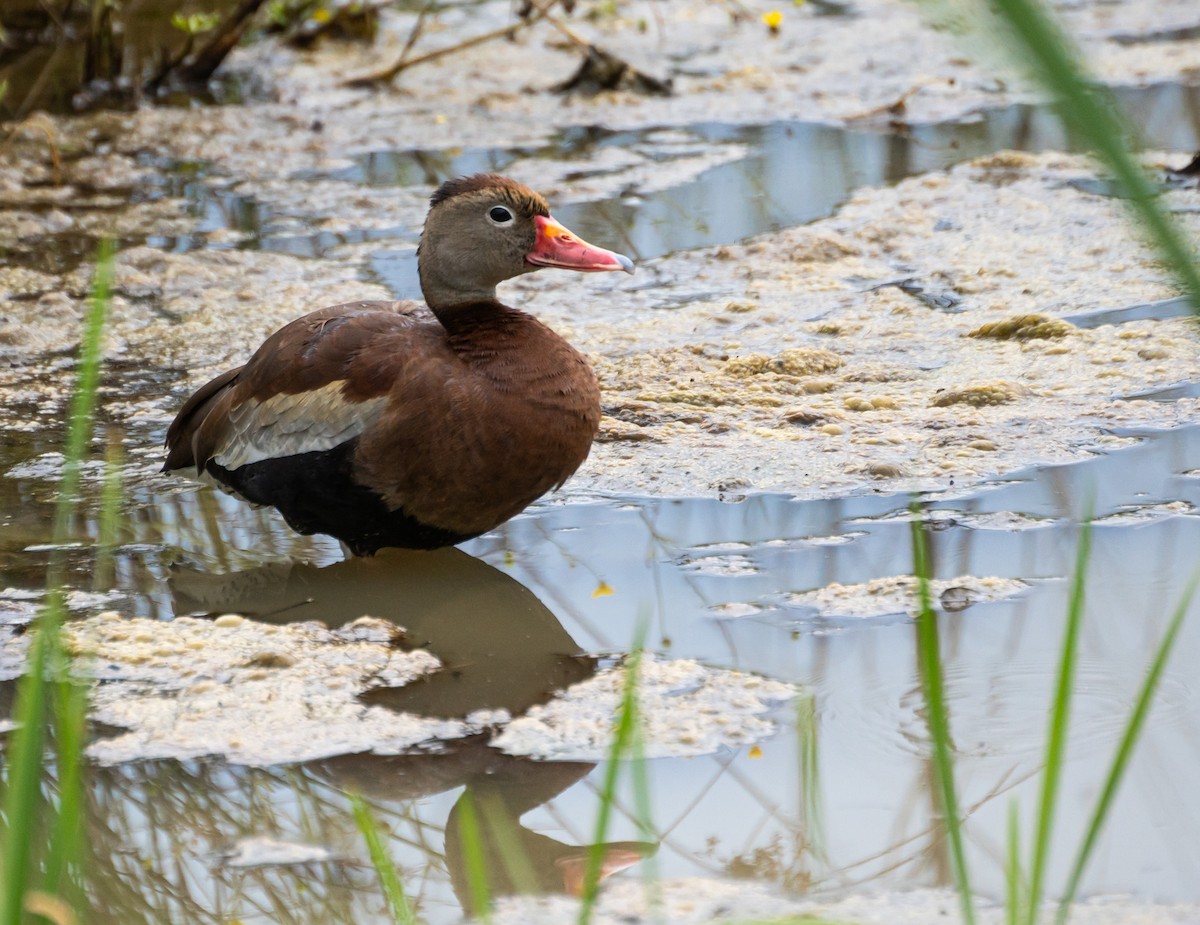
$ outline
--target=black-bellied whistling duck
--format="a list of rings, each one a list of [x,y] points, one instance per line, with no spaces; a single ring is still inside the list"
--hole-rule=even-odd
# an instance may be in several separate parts
[[[246,365],[213,379],[186,402],[167,431],[165,471],[193,468],[249,502],[276,507],[297,532],[332,534],[357,555],[373,555],[380,547],[434,548],[459,543],[494,528],[567,479],[587,457],[600,417],[598,385],[586,359],[554,332],[529,315],[498,302],[494,289],[501,281],[547,266],[587,272],[634,269],[629,258],[585,243],[552,218],[545,199],[519,183],[497,175],[486,174],[446,181],[433,195],[418,250],[419,279],[426,302],[355,302],[321,309],[290,323],[266,339]]]

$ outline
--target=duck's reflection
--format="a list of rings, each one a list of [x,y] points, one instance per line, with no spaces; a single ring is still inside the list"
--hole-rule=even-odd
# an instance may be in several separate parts
[[[552,613],[525,587],[496,569],[454,548],[429,552],[388,551],[372,559],[354,559],[319,568],[303,564],[275,564],[220,576],[177,568],[169,579],[176,614],[216,614],[233,611],[267,623],[318,620],[335,627],[367,615],[392,621],[405,628],[407,644],[431,651],[444,667],[426,679],[400,688],[373,689],[366,698],[394,710],[458,719],[480,709],[503,710],[515,717],[596,671],[596,660],[583,652]],[[521,815],[549,801],[588,775],[591,763],[542,762],[503,754],[489,746],[490,733],[440,744],[435,753],[389,757],[366,755],[344,756],[309,764],[315,775],[342,790],[355,791],[381,802],[417,800],[461,786],[465,788],[446,819],[444,855],[454,893],[468,914],[473,912],[465,859],[467,849],[475,846],[486,860],[487,894],[494,897],[518,893],[579,892],[591,846],[571,845],[521,826]],[[656,850],[652,843],[618,842],[604,845],[602,870],[606,875],[628,866]],[[464,845],[463,807],[474,808],[479,846]]]

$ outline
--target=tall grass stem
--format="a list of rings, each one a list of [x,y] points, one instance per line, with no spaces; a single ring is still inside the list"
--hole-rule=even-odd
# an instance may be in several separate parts
[[[1170,620],[1167,631],[1156,650],[1106,777],[1103,789],[1090,818],[1085,837],[1081,843],[1056,913],[1056,921],[1062,925],[1068,917],[1071,904],[1077,894],[1083,873],[1094,849],[1140,734],[1144,727],[1154,696],[1186,615],[1194,599],[1200,577],[1199,571],[1192,578]]]
[[[638,627],[632,649],[625,662],[625,676],[622,697],[615,722],[614,737],[601,786],[600,799],[593,839],[584,873],[579,920],[579,925],[589,925],[597,898],[605,851],[605,842],[615,799],[618,774],[622,760],[629,752],[639,733],[640,718],[637,689],[647,627],[643,620]]]
[[[64,875],[78,866],[81,855],[82,803],[81,776],[84,705],[71,687],[59,633],[65,609],[63,585],[65,566],[61,548],[68,536],[78,502],[81,465],[91,439],[99,381],[104,330],[112,288],[114,248],[111,242],[105,240],[100,246],[89,305],[81,340],[77,375],[69,408],[63,472],[58,491],[52,537],[54,546],[48,570],[46,602],[38,615],[30,646],[27,672],[18,684],[14,714],[18,724],[8,752],[8,777],[4,793],[6,828],[3,844],[3,881],[0,885],[0,925],[21,925],[26,894],[33,889],[34,847],[39,829],[49,828],[51,843],[46,857],[51,889],[63,888]],[[64,782],[57,820],[40,820],[45,806],[41,785],[44,772],[45,725],[51,672],[55,673],[59,686],[55,704],[58,708],[60,782]]]
[[[381,837],[379,828],[365,799],[360,794],[350,794],[350,800],[353,816],[357,826],[365,841],[370,859],[379,879],[381,887],[394,921],[399,925],[416,925],[417,921],[406,895],[394,864]]]
[[[950,844],[953,874],[964,922],[968,925],[975,923],[974,905],[966,859],[955,784],[950,734],[943,680],[937,617],[932,607],[930,589],[931,567],[923,523],[923,509],[914,503],[911,531],[914,568],[918,591],[917,633],[918,637],[918,660],[926,704],[927,722],[933,749],[935,779],[945,831]]]
[[[468,787],[461,795],[456,805],[459,821],[464,864],[474,915],[486,923],[491,922],[491,891],[481,829],[473,791]]]
[[[1091,545],[1091,525],[1086,522],[1080,535],[1068,606],[1067,620],[1060,652],[1059,667],[1047,735],[1039,808],[1035,822],[1035,836],[1029,870],[1029,884],[1025,919],[1028,925],[1035,925],[1042,897],[1045,876],[1049,861],[1049,853],[1059,786],[1064,765],[1071,700],[1078,653],[1078,640],[1083,611],[1087,574]]]

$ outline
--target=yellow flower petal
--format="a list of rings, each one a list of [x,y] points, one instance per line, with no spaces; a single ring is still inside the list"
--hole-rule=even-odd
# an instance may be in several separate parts
[[[763,23],[773,32],[779,31],[783,18],[783,12],[777,9],[763,14],[761,18]]]
[[[593,599],[602,597],[611,596],[615,593],[612,587],[607,584],[607,582],[601,581],[593,592],[592,597]]]

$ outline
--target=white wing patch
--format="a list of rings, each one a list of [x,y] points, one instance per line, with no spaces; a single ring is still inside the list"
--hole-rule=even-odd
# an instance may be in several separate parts
[[[354,403],[343,396],[344,380],[336,380],[319,389],[293,394],[275,395],[263,402],[249,401],[231,410],[226,440],[213,456],[214,461],[226,469],[236,469],[247,464],[309,452],[328,450],[358,436],[379,417],[387,401],[386,395]]]

